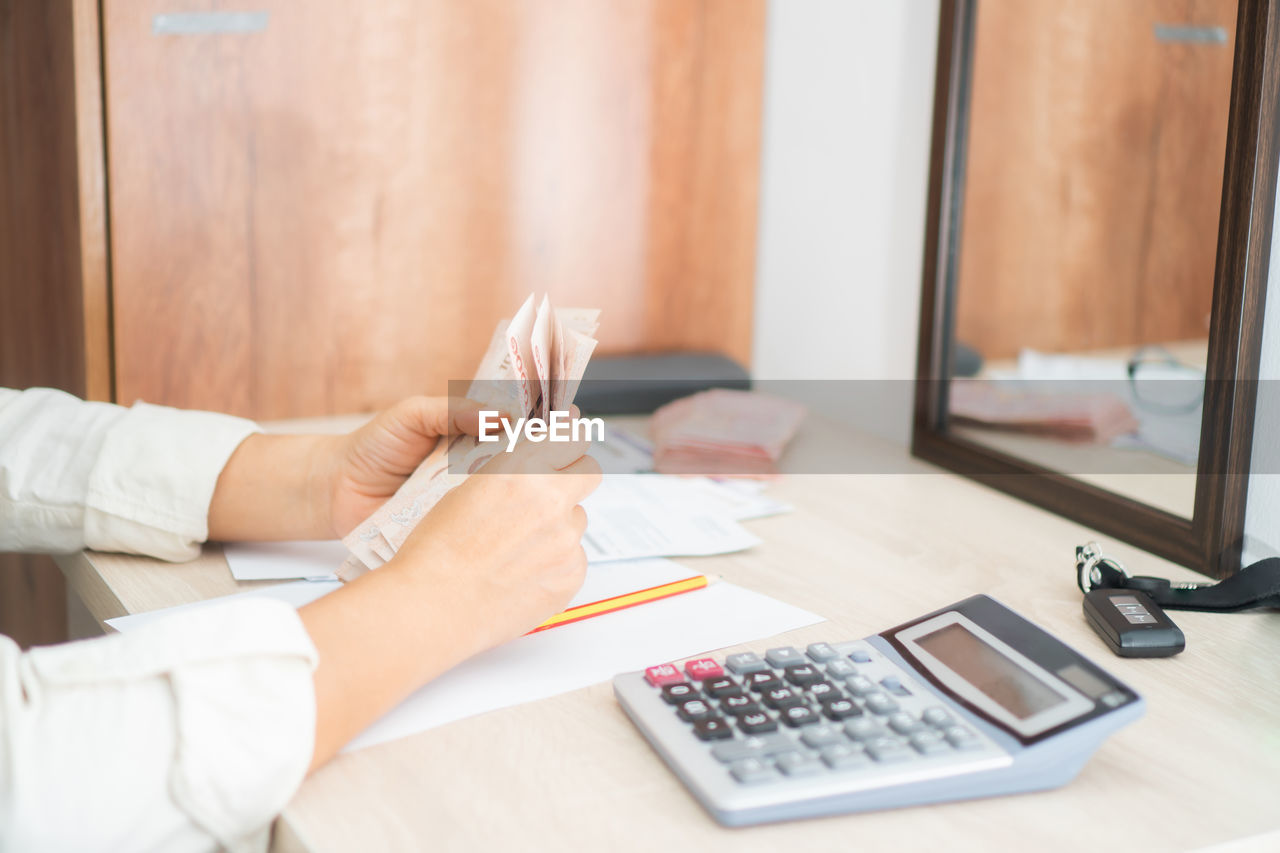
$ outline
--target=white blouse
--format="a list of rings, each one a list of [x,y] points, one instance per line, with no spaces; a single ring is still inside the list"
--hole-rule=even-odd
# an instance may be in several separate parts
[[[271,822],[301,783],[312,756],[315,720],[312,674],[318,656],[295,610],[278,601],[252,600],[211,606],[123,634],[22,652],[9,638],[0,636],[0,851],[266,849]],[[211,413],[182,411],[139,403],[130,408],[82,401],[56,390],[0,390],[0,551],[72,552],[84,548],[145,554],[168,560],[192,559],[207,536],[207,513],[217,478],[234,449],[257,428],[249,421]]]

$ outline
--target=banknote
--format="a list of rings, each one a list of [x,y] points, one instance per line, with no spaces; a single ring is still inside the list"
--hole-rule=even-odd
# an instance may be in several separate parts
[[[465,396],[514,417],[546,417],[551,410],[563,411],[571,404],[596,343],[599,311],[594,309],[555,309],[547,297],[536,305],[532,294],[512,319],[499,322]],[[447,493],[501,450],[496,444],[478,442],[474,436],[457,435],[441,439],[429,455],[386,503],[342,539],[352,555],[338,570],[339,577],[348,581],[390,560],[426,513]]]

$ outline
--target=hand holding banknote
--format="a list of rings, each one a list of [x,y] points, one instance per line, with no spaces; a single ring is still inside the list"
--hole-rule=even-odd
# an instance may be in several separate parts
[[[531,295],[510,321],[500,321],[466,395],[468,399],[518,418],[534,416],[545,419],[550,410],[564,411],[571,403],[595,345],[598,311],[583,309],[554,309],[546,297],[536,305]],[[451,490],[503,452],[492,444],[481,444],[474,434],[464,434],[440,442],[393,494],[342,539],[353,554],[338,571],[339,577],[348,581],[390,560],[425,516]],[[463,434],[470,423],[469,414],[460,421]]]
[[[349,434],[331,438],[316,467],[316,476],[323,489],[319,499],[327,508],[324,513],[329,522],[328,535],[340,537],[348,533],[389,499],[440,441],[452,435],[477,435],[480,403],[460,398],[428,397],[409,397],[380,413],[367,424]]]

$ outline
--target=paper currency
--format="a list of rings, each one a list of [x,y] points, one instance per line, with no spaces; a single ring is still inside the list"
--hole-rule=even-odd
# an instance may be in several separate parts
[[[498,324],[466,395],[470,398],[516,417],[546,417],[551,410],[564,411],[572,401],[595,345],[599,311],[590,309],[554,309],[546,297],[536,306],[532,294],[512,319]],[[337,572],[347,582],[391,559],[423,516],[448,492],[500,451],[495,444],[481,444],[472,436],[454,436],[440,439],[439,444],[390,499],[342,540],[352,554]],[[450,458],[463,462],[450,471]]]
[[[776,473],[776,463],[805,417],[805,407],[790,400],[749,391],[713,389],[674,401],[656,411],[650,425],[654,446],[654,468],[661,473],[692,473],[755,476]]]

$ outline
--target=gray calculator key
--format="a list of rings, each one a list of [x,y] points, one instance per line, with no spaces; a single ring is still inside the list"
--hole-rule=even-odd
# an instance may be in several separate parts
[[[911,745],[922,755],[929,755],[950,751],[950,747],[940,734],[930,729],[913,734],[910,738]]]
[[[846,680],[847,689],[855,696],[864,697],[870,694],[879,692],[877,685],[869,679],[863,676],[855,675]]]
[[[763,757],[796,750],[792,739],[780,733],[753,735],[741,739],[717,743],[711,750],[712,756],[723,762],[732,762],[751,757]]]
[[[811,644],[807,648],[807,655],[814,661],[820,663],[827,661],[838,656],[838,653],[827,643],[820,642]]]
[[[872,660],[870,653],[864,650],[859,649],[849,653],[849,658],[856,663],[870,663]]]
[[[794,777],[812,775],[820,772],[824,769],[822,763],[815,758],[797,751],[779,755],[775,760],[777,767],[788,776]]]
[[[800,740],[807,746],[817,748],[835,743],[848,744],[842,726],[826,723],[823,723],[805,728]]]
[[[961,726],[951,726],[944,730],[943,734],[947,741],[954,747],[958,749],[962,749],[973,748],[979,746],[980,742],[976,735],[970,730]]]
[[[829,662],[826,666],[826,671],[829,676],[836,679],[846,678],[857,674],[857,668],[847,660],[843,659],[836,659]]]
[[[730,671],[740,675],[767,669],[767,664],[753,652],[746,652],[729,655],[726,659],[726,666]]]
[[[758,783],[771,781],[778,778],[777,770],[757,758],[749,757],[736,762],[730,766],[730,772],[739,783]]]
[[[922,730],[924,727],[922,723],[908,714],[899,712],[891,715],[887,721],[889,726],[897,733],[905,735]]]
[[[944,729],[954,724],[952,716],[944,709],[940,707],[935,706],[927,709],[922,713],[922,720],[927,724],[936,728],[940,728]]]
[[[900,679],[895,676],[889,676],[881,679],[880,684],[883,689],[889,693],[896,696],[908,696],[912,695],[910,690],[903,685]]]
[[[899,709],[898,703],[882,692],[876,691],[865,696],[866,708],[873,713],[883,715],[893,713]]]
[[[915,757],[916,753],[904,743],[894,738],[879,738],[866,743],[865,747],[868,754],[877,761],[883,763],[891,763],[910,759]]]
[[[834,770],[849,769],[864,766],[870,763],[868,758],[862,749],[845,743],[846,744],[833,744],[820,749],[820,757],[827,766]]]
[[[779,647],[770,649],[766,652],[765,659],[769,665],[778,668],[802,664],[806,662],[803,654],[793,647]]]
[[[890,733],[873,718],[861,717],[852,720],[845,724],[845,733],[850,737],[859,741],[868,741],[886,736]]]

